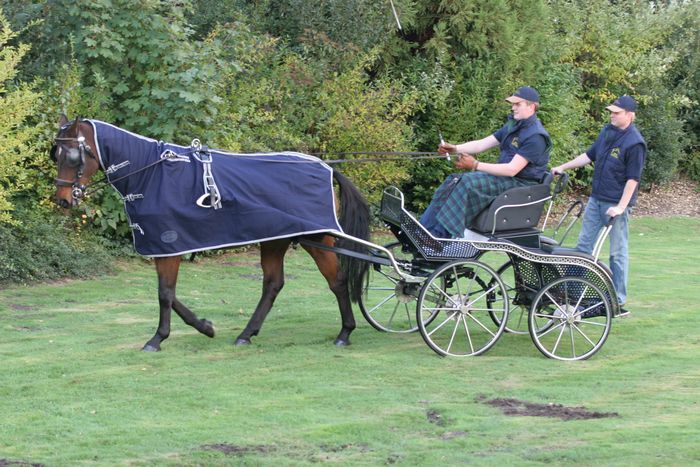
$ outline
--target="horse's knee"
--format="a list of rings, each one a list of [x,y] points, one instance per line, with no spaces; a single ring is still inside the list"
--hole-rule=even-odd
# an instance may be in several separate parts
[[[165,307],[170,308],[175,300],[175,294],[173,289],[168,287],[159,287],[158,292],[159,303],[161,307]]]
[[[263,282],[263,290],[266,295],[270,295],[274,296],[278,295],[283,288],[285,283],[283,278],[266,278]]]

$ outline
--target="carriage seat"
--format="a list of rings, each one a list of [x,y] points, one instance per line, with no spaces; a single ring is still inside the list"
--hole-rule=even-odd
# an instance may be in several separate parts
[[[552,198],[551,189],[553,178],[552,172],[547,172],[539,184],[528,186],[512,188],[507,190],[494,199],[492,203],[478,215],[472,223],[470,229],[480,233],[491,234],[498,232],[521,230],[525,229],[529,230],[537,227],[543,211],[545,203]]]

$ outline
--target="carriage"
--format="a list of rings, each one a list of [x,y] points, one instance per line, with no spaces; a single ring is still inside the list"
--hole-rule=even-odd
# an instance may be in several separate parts
[[[601,348],[609,334],[612,320],[620,311],[609,268],[597,259],[611,227],[611,222],[600,233],[592,256],[559,245],[583,211],[580,200],[571,205],[554,229],[555,236],[565,227],[558,240],[543,235],[543,228],[538,227],[545,205],[549,205],[544,224],[549,220],[553,198],[564,190],[568,178],[562,174],[552,189],[553,176],[549,173],[539,185],[514,188],[503,193],[478,216],[462,239],[438,239],[428,232],[406,208],[403,193],[396,187],[386,188],[381,201],[380,217],[397,239],[380,248],[370,249],[372,266],[369,270],[365,290],[359,305],[363,314],[372,326],[381,331],[404,333],[418,330],[429,347],[441,356],[468,356],[482,354],[491,348],[504,333],[529,334],[536,347],[547,357],[562,360],[577,360],[589,358]]]
[[[443,239],[432,236],[406,208],[402,192],[393,186],[383,192],[379,215],[397,239],[383,246],[369,241],[369,209],[358,190],[344,177],[320,159],[298,153],[262,154],[234,154],[208,149],[195,140],[190,147],[178,146],[137,135],[104,122],[76,119],[72,123],[63,116],[51,153],[58,167],[55,201],[65,209],[78,204],[87,190],[109,183],[123,199],[138,253],[156,258],[160,320],[155,334],[142,349],[156,352],[170,333],[171,310],[175,312],[189,325],[210,338],[215,334],[212,322],[198,317],[175,296],[181,256],[192,252],[260,242],[263,292],[254,313],[234,343],[247,346],[257,334],[284,284],[283,259],[290,244],[297,242],[310,253],[337,299],[343,325],[334,343],[347,346],[355,324],[350,301],[357,302],[367,321],[378,330],[399,333],[419,331],[430,348],[442,356],[473,356],[488,351],[504,333],[529,334],[538,349],[548,357],[563,360],[583,360],[595,354],[608,339],[612,318],[621,312],[608,267],[597,259],[612,225],[602,230],[592,256],[561,247],[559,241],[544,236],[538,226],[545,207],[567,185],[565,176],[555,182],[550,174],[540,184],[506,190],[480,215],[460,239]],[[340,214],[337,219],[333,180],[340,184]],[[252,218],[264,222],[255,233],[248,227]],[[90,184],[91,177],[101,169],[106,179]],[[291,191],[279,192],[283,184]]]

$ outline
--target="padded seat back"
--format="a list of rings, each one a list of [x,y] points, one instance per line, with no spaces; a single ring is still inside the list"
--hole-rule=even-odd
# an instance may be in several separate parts
[[[504,192],[494,199],[490,206],[480,213],[472,223],[471,230],[483,233],[499,232],[537,227],[543,211],[545,203],[551,198],[551,184],[553,180],[552,174],[548,172],[541,183],[529,186],[512,188]]]

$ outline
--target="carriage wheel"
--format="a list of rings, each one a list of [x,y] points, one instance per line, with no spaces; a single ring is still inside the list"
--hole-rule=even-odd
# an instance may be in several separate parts
[[[529,317],[529,328],[531,337],[537,348],[548,357],[561,360],[579,360],[588,358],[600,349],[609,335],[612,319],[610,299],[600,289],[590,281],[581,277],[562,277],[551,282],[539,291],[533,302]]]
[[[500,308],[500,301],[504,300],[508,300],[510,305],[507,324],[506,322],[505,332],[516,334],[528,334],[528,320],[529,308],[526,304],[521,302],[522,298],[517,294],[517,281],[512,261],[509,260],[498,269],[497,273],[505,285],[507,295],[492,294],[489,306],[493,306],[495,310],[491,313],[491,317],[497,325],[500,325],[498,311]],[[494,285],[490,282],[489,286]]]
[[[372,264],[368,269],[368,277],[359,304],[360,309],[366,320],[376,329],[383,332],[408,333],[416,331],[418,327],[415,321],[415,306],[421,284],[405,283],[391,266]],[[398,261],[410,261],[410,257],[401,251],[401,243],[396,242],[385,245]]]
[[[495,296],[507,297],[505,286],[495,270],[489,266],[478,261],[468,260],[459,260],[442,265],[432,274],[423,287],[418,299],[417,318],[419,329],[424,340],[435,352],[443,356],[467,356],[478,355],[486,351],[494,345],[503,332],[508,318],[508,300],[493,301],[490,297]],[[492,318],[493,314],[498,318],[498,323]]]

